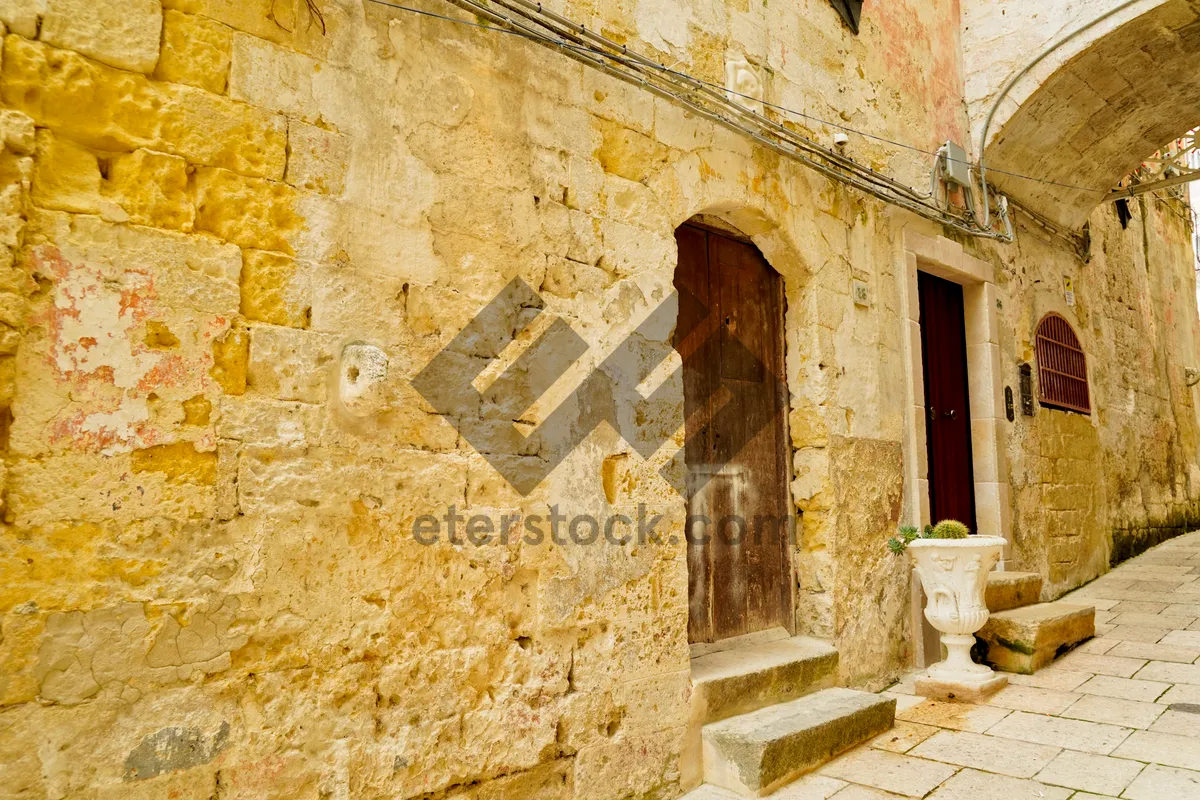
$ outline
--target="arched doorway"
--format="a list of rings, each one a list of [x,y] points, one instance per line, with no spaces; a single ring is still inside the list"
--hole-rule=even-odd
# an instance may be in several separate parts
[[[681,302],[674,343],[683,361],[688,509],[689,641],[695,645],[771,629],[794,630],[794,606],[791,558],[793,517],[789,492],[790,466],[787,421],[788,396],[784,374],[784,282],[750,241],[732,231],[690,221],[676,229],[679,258],[674,280]]]

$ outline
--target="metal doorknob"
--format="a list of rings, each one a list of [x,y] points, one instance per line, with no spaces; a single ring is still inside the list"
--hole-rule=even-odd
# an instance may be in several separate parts
[[[956,419],[956,410],[952,409],[946,413],[943,415],[951,419]]]

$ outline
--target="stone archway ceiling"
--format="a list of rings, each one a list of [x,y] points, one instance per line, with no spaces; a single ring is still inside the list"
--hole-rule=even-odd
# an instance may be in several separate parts
[[[1105,35],[1050,76],[1005,123],[1001,131],[991,139],[985,151],[989,182],[1022,204],[1064,227],[1080,229],[1094,209],[1120,181],[1166,143],[1192,129],[1200,118],[1200,0],[1172,0]],[[1001,170],[1082,188],[1068,188],[1000,174]]]

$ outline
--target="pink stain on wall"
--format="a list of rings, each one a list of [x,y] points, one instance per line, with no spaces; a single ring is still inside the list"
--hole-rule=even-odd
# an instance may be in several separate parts
[[[70,263],[56,247],[45,245],[34,248],[32,255],[37,269],[55,279],[51,305],[38,321],[49,334],[44,359],[56,383],[60,384],[64,404],[48,425],[47,438],[52,446],[111,455],[176,439],[171,422],[157,421],[155,403],[174,404],[210,389],[211,341],[227,327],[226,319],[176,313],[159,303],[153,275],[146,271],[126,270],[114,274],[97,265]],[[146,344],[146,323],[152,320],[167,323],[180,343],[168,349],[157,349]]]
[[[949,138],[965,145],[966,130],[962,101],[964,82],[960,53],[960,0],[942,0],[935,9],[924,4],[919,8],[905,2],[870,2],[864,3],[863,15],[875,21],[882,33],[882,50],[891,78],[914,105],[925,112],[926,130],[909,132],[908,142],[932,149]]]

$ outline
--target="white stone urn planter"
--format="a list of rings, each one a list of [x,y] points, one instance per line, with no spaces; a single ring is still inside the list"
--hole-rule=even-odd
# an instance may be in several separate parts
[[[972,701],[986,697],[1006,685],[1008,677],[995,673],[989,666],[973,663],[970,652],[975,642],[974,633],[982,628],[989,616],[985,595],[988,574],[1000,559],[1005,541],[1002,537],[984,536],[970,536],[962,539],[914,539],[908,546],[927,598],[925,617],[941,634],[941,641],[947,649],[947,658],[931,666],[917,679],[916,688],[919,695],[944,699]]]

